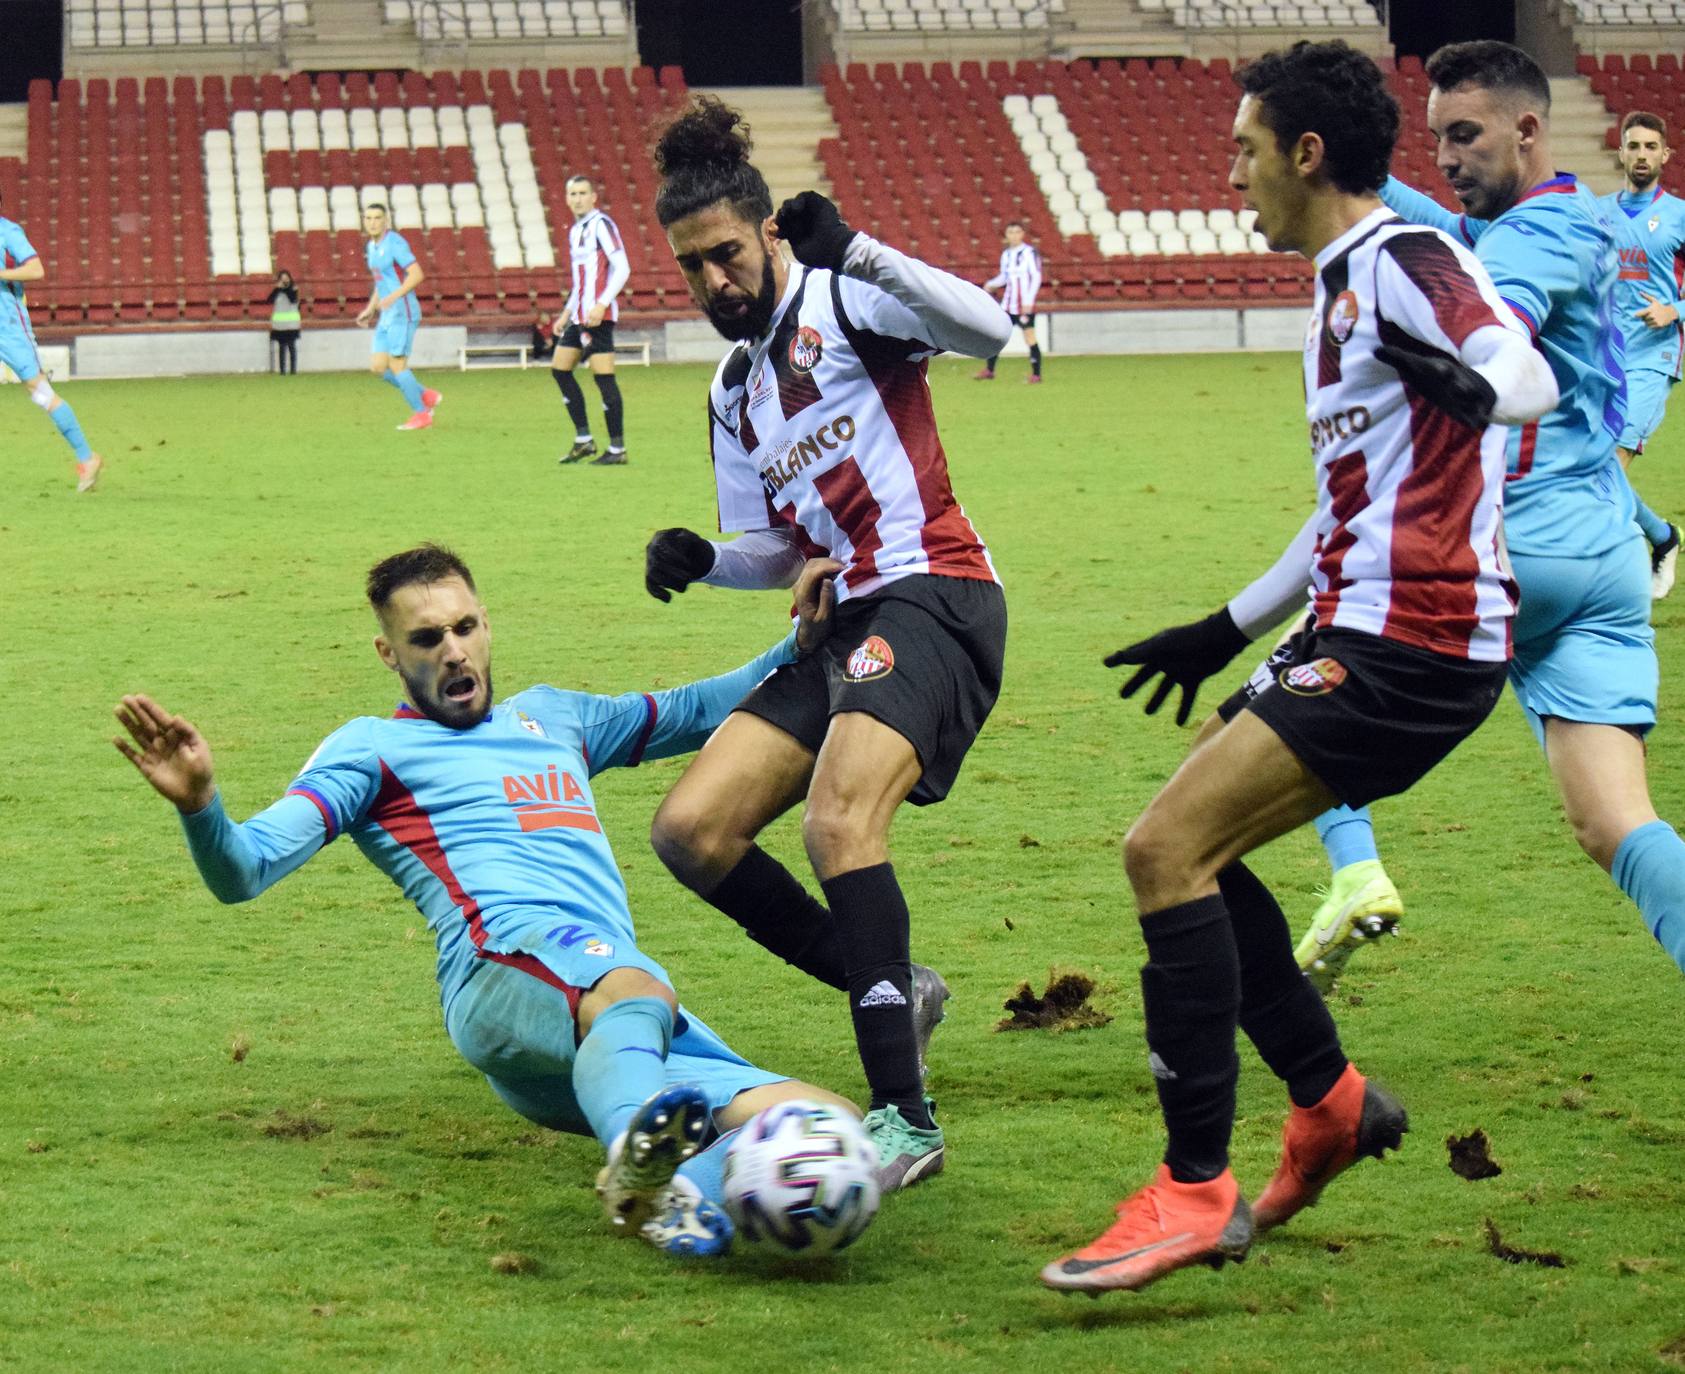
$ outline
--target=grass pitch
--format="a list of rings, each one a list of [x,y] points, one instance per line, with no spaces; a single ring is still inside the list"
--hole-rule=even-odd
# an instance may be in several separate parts
[[[426,536],[450,541],[473,565],[490,612],[500,693],[540,680],[604,691],[672,685],[739,663],[781,634],[786,597],[697,589],[663,607],[641,590],[641,546],[654,528],[713,519],[700,367],[623,372],[633,462],[625,469],[557,468],[568,426],[545,373],[431,374],[447,396],[434,431],[395,434],[404,412],[390,389],[356,375],[70,384],[64,390],[110,465],[99,493],[77,499],[59,439],[16,389],[0,390],[8,774],[0,780],[0,885],[11,933],[0,952],[0,1367],[25,1371],[650,1369],[1275,1370],[1658,1370],[1685,1365],[1685,1109],[1680,1102],[1681,980],[1620,893],[1573,847],[1539,756],[1513,702],[1414,793],[1376,808],[1383,848],[1408,905],[1403,937],[1358,956],[1334,1006],[1350,1054],[1409,1103],[1414,1130],[1398,1158],[1361,1167],[1238,1269],[1178,1273],[1145,1293],[1091,1303],[1039,1290],[1036,1268],[1107,1224],[1114,1201],[1147,1179],[1163,1141],[1139,1026],[1139,938],[1116,852],[1123,829],[1179,761],[1191,735],[1119,701],[1101,655],[1155,628],[1205,613],[1273,559],[1312,499],[1295,357],[1050,359],[1045,387],[970,383],[971,362],[939,360],[931,374],[957,489],[1004,570],[1012,620],[1005,692],[947,805],[901,815],[892,842],[914,913],[915,954],[943,969],[956,993],[931,1059],[952,1159],[942,1179],[887,1201],[871,1233],[835,1263],[804,1270],[745,1257],[684,1267],[610,1235],[589,1190],[598,1148],[532,1128],[499,1105],[442,1034],[428,936],[411,907],[347,845],[336,845],[254,905],[222,908],[199,885],[170,812],[106,743],[119,693],[146,689],[207,732],[230,811],[243,817],[275,797],[321,738],[351,715],[389,711],[397,688],[374,657],[361,577],[375,558]],[[684,999],[754,1060],[858,1095],[862,1087],[843,1003],[764,954],[667,877],[646,846],[647,825],[680,760],[600,779],[599,793],[644,945],[673,970]],[[993,1032],[1018,981],[1042,985],[1052,967],[1091,975],[1109,1026],[1066,1034]],[[1657,608],[1664,700],[1650,770],[1662,814],[1685,818],[1679,648],[1685,598]],[[1273,1168],[1285,1095],[1245,1049],[1234,1166],[1251,1193]],[[1257,860],[1299,926],[1324,868],[1314,838],[1291,836]],[[1636,473],[1657,509],[1685,513],[1676,420]],[[1502,1175],[1472,1184],[1449,1172],[1444,1137],[1484,1128]],[[1510,1248],[1561,1254],[1565,1268],[1506,1263],[1488,1252],[1487,1218]],[[799,862],[793,819],[769,843]]]

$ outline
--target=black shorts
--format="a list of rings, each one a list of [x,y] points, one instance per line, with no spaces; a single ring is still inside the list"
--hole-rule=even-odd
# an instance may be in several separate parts
[[[556,339],[555,347],[580,350],[582,358],[588,358],[596,354],[606,354],[612,356],[614,351],[614,322],[606,319],[594,328],[588,328],[576,322],[570,322]]]
[[[1016,315],[1011,317],[1013,324],[1020,329],[1033,329],[1035,326],[1035,315],[1033,313],[1029,314]]]
[[[970,746],[996,701],[1001,681],[1007,625],[1005,597],[998,583],[917,573],[901,578],[869,595],[844,601],[836,610],[833,632],[818,650],[799,661],[781,666],[737,707],[771,722],[817,755],[834,714],[858,711],[872,716],[909,740],[924,770],[909,797],[918,806],[938,802],[948,794]]]
[[[1284,642],[1217,711],[1225,722],[1248,709],[1265,722],[1303,763],[1341,802],[1354,808],[1410,789],[1483,722],[1501,696],[1508,664],[1471,661],[1413,647],[1369,633],[1340,629],[1317,630],[1310,622]]]

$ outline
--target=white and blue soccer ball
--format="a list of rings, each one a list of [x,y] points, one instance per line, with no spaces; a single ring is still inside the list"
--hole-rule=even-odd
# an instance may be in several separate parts
[[[781,1254],[802,1257],[824,1255],[846,1248],[863,1233],[878,1210],[877,1150],[857,1119],[839,1108],[811,1100],[791,1100],[762,1110],[739,1131],[729,1148],[724,1167],[724,1202],[741,1240]]]

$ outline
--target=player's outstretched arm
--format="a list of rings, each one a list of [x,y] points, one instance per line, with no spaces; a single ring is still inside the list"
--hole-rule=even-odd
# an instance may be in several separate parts
[[[144,693],[123,696],[115,713],[130,739],[113,738],[113,744],[180,814],[190,853],[208,889],[223,903],[248,901],[301,865],[320,848],[327,835],[319,809],[305,797],[287,796],[241,826],[227,817],[216,790],[210,748],[196,727],[183,717],[169,713]]]
[[[818,647],[830,633],[835,596],[833,584],[843,565],[826,557],[807,561],[793,591],[798,625],[783,640],[737,669],[676,688],[652,693],[597,698],[600,710],[586,721],[585,743],[593,774],[609,767],[633,766],[649,758],[668,757],[697,750],[755,686],[774,671]]]
[[[1144,708],[1148,715],[1158,712],[1175,687],[1183,690],[1175,721],[1179,727],[1187,723],[1200,683],[1227,665],[1251,640],[1239,629],[1227,605],[1211,615],[1191,624],[1169,628],[1108,655],[1104,661],[1105,667],[1136,666],[1138,670],[1121,686],[1119,695],[1127,700],[1156,676],[1163,676]]]
[[[845,223],[835,205],[817,192],[807,191],[783,203],[777,214],[776,230],[804,266],[827,268],[873,285],[911,312],[918,336],[945,351],[981,358],[997,355],[1011,336],[1012,322],[985,289],[895,250]]]
[[[1456,213],[1444,207],[1430,196],[1390,175],[1379,192],[1383,203],[1405,221],[1439,229],[1469,244],[1477,240],[1491,222]]]

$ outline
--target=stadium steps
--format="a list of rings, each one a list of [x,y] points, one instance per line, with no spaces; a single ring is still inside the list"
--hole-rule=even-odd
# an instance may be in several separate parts
[[[1557,166],[1574,171],[1596,194],[1603,195],[1619,189],[1623,183],[1622,173],[1605,143],[1606,132],[1611,122],[1609,110],[1602,98],[1595,94],[1586,77],[1550,77],[1552,150]]]
[[[1125,53],[1146,57],[1182,55],[1188,51],[1187,35],[1175,24],[1171,12],[1165,9],[1147,13],[1133,0],[1066,0],[1064,13],[1052,15],[1052,50],[1049,55],[1065,62],[1085,57],[1102,57]]]
[[[775,208],[784,199],[806,189],[816,189],[829,196],[833,192],[819,155],[819,142],[839,134],[822,89],[799,87],[734,87],[707,91],[742,113],[752,132],[754,144],[753,161],[769,182]]]
[[[0,159],[24,159],[27,152],[28,108],[26,103],[0,104]]]
[[[289,64],[293,69],[315,71],[394,69],[415,66],[415,42],[412,34],[392,33],[384,23],[380,0],[312,0],[310,32],[289,35],[287,50]]]

